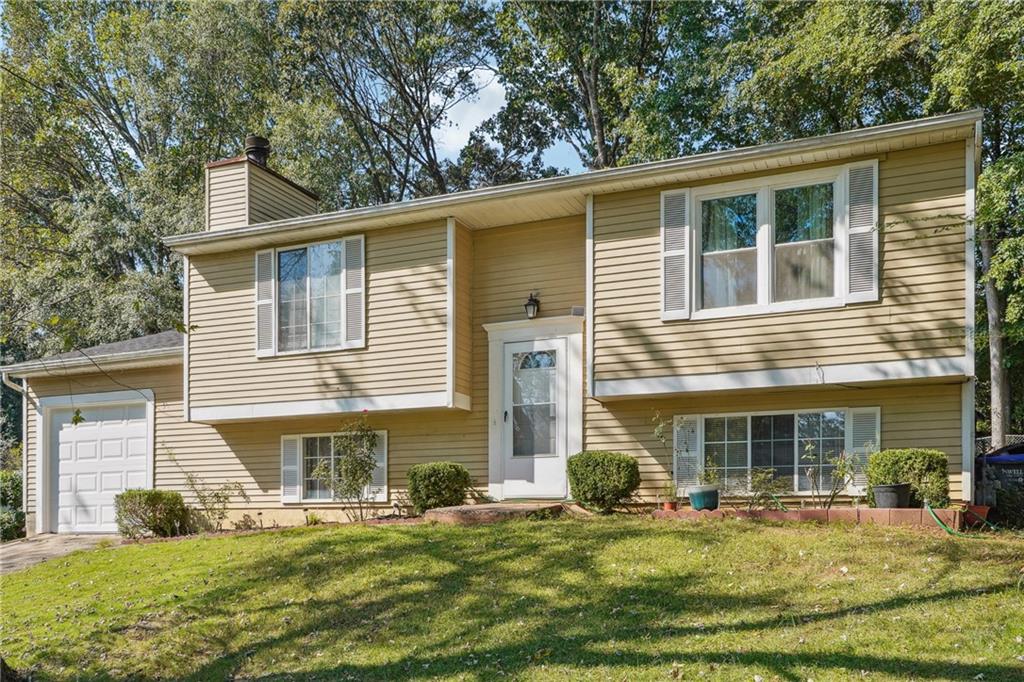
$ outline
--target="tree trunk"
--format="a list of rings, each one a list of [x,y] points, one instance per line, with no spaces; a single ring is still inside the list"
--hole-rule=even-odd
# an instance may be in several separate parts
[[[990,279],[985,279],[986,312],[988,321],[989,343],[991,448],[1003,447],[1006,441],[1009,390],[1008,375],[1004,362],[1003,307],[995,283]],[[988,274],[993,254],[993,240],[987,236],[982,236],[980,243],[983,273]]]

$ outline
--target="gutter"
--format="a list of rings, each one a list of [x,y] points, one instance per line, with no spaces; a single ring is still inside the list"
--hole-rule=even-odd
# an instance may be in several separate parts
[[[5,369],[0,375],[0,379],[2,379],[2,383],[23,396],[25,395],[25,388],[11,380],[8,371]]]
[[[176,364],[183,361],[183,347],[139,350],[89,357],[83,354],[82,357],[59,359],[43,359],[24,362],[2,368],[4,383],[13,387],[7,376],[27,377],[84,368],[94,369],[113,364],[135,363],[158,364]]]
[[[190,247],[228,241],[238,237],[273,235],[334,222],[344,223],[386,216],[412,214],[429,209],[441,209],[488,200],[516,198],[536,193],[593,189],[601,183],[624,179],[640,179],[670,172],[686,171],[728,163],[752,160],[813,149],[820,149],[974,124],[981,119],[983,110],[975,109],[969,111],[775,143],[696,155],[623,167],[586,172],[581,174],[534,180],[443,195],[437,195],[400,202],[299,217],[211,232],[181,234],[164,238],[164,244],[183,253]]]

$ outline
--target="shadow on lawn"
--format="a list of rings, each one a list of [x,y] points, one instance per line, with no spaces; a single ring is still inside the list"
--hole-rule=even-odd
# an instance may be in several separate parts
[[[188,597],[181,607],[198,619],[220,616],[223,622],[234,622],[239,605],[271,585],[294,585],[295,600],[283,598],[247,615],[265,616],[280,624],[240,649],[231,626],[209,638],[205,651],[226,651],[187,677],[192,680],[231,679],[255,652],[280,652],[278,659],[330,650],[315,673],[268,674],[258,679],[425,679],[461,673],[472,680],[521,675],[542,664],[583,669],[605,666],[651,666],[669,671],[674,663],[758,666],[789,680],[802,679],[799,670],[812,666],[845,674],[872,673],[921,679],[1012,679],[1020,674],[1020,666],[964,663],[841,652],[827,653],[758,648],[758,637],[800,625],[837,620],[859,612],[875,616],[914,605],[949,602],[982,593],[1007,594],[1017,586],[1012,582],[923,594],[901,595],[877,601],[822,610],[790,605],[793,585],[767,586],[754,593],[723,592],[721,573],[614,573],[607,558],[614,545],[642,534],[652,539],[694,551],[761,530],[753,524],[736,527],[725,535],[713,527],[691,526],[682,534],[677,527],[551,523],[504,526],[500,537],[492,529],[428,527],[384,528],[374,534],[326,531],[299,538],[295,550],[270,552],[235,571],[232,581]],[[724,633],[741,633],[743,645],[729,650],[701,651],[700,639]],[[390,648],[391,661],[375,665],[354,663],[360,646]],[[335,581],[348,574],[364,578],[341,594]],[[422,572],[409,571],[410,557],[424,557]],[[634,641],[639,649],[663,642],[658,653],[629,649]],[[515,631],[511,642],[496,641],[512,627]],[[668,639],[686,639],[687,645],[673,649]],[[438,626],[456,608],[459,616]],[[414,651],[407,643],[412,637],[420,644]],[[352,644],[337,655],[339,642]],[[956,550],[947,559],[961,560]]]

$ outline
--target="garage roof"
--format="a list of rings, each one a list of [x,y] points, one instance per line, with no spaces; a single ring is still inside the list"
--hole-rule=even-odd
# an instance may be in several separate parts
[[[96,370],[111,367],[123,368],[182,363],[185,334],[172,330],[126,340],[103,344],[5,366],[0,368],[5,373],[12,376],[24,377]]]

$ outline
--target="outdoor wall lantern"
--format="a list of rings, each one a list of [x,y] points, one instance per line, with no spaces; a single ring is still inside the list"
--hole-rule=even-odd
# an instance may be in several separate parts
[[[524,305],[524,307],[528,319],[535,319],[539,313],[540,307],[540,302],[535,293],[531,292],[527,301]]]

